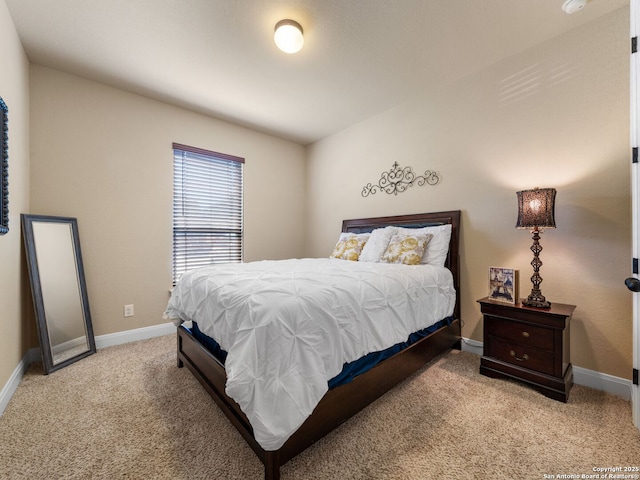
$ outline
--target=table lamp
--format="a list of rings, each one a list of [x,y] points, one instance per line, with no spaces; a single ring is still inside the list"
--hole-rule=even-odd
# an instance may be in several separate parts
[[[533,286],[531,294],[521,303],[525,306],[548,309],[550,304],[543,295],[539,287],[542,279],[539,273],[542,262],[539,258],[542,248],[539,242],[541,233],[546,228],[556,228],[554,216],[556,189],[552,188],[536,189],[516,192],[518,203],[518,216],[516,228],[523,229],[529,229],[533,235],[533,243],[531,250],[535,256],[532,261],[533,273],[531,279]]]

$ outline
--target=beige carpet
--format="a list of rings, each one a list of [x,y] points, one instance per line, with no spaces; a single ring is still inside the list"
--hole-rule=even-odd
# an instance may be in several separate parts
[[[303,479],[542,479],[546,475],[592,475],[594,467],[640,466],[640,433],[632,426],[629,402],[579,385],[574,387],[568,404],[553,401],[528,388],[508,381],[489,379],[478,374],[479,357],[465,352],[452,352],[440,358],[283,467],[282,480]],[[32,365],[0,420],[0,479],[262,479],[262,465],[188,370],[176,368],[174,335],[104,349],[92,356],[48,376],[41,375],[40,365]]]

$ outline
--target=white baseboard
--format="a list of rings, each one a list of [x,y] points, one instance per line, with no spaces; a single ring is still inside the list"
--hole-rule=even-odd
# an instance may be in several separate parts
[[[581,385],[604,391],[621,397],[627,400],[631,400],[631,381],[610,375],[586,369],[581,367],[573,366],[575,384]],[[110,334],[96,336],[96,345],[98,349],[175,333],[176,327],[172,322]],[[12,396],[18,386],[30,364],[41,359],[39,348],[32,348],[25,355],[12,374],[8,381],[0,392],[0,416],[2,415]],[[472,339],[462,338],[462,350],[482,356],[483,343]]]
[[[573,365],[574,379],[574,383],[604,391],[621,397],[627,400],[631,400],[631,392],[632,382],[629,380],[598,372]]]
[[[632,381],[607,374],[594,371],[573,365],[574,383],[596,389],[619,396],[627,400],[631,400],[631,391]],[[480,355],[483,353],[483,343],[472,339],[462,338],[462,350]]]
[[[170,322],[164,324],[141,328],[110,334],[102,335],[95,338],[97,349],[105,348],[107,347],[160,336],[172,334],[176,332],[176,326]],[[31,348],[27,352],[16,368],[7,382],[0,392],[0,416],[2,415],[15,391],[23,377],[30,364],[40,360],[40,348]]]
[[[475,340],[466,338],[462,338],[462,351],[473,353],[479,355],[483,355],[483,343]]]
[[[95,339],[97,349],[113,346],[165,335],[176,333],[176,326],[171,322],[168,323],[135,329],[109,334],[97,336]]]
[[[30,364],[36,361],[40,360],[40,353],[38,348],[33,348],[28,350],[23,358],[16,367],[6,384],[0,392],[0,416],[2,415],[25,373]]]

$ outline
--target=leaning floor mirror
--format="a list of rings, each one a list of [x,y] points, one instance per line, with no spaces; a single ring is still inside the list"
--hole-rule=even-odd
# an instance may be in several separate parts
[[[42,356],[44,373],[48,374],[96,352],[95,342],[91,320],[76,218],[23,214],[21,218],[26,255]]]

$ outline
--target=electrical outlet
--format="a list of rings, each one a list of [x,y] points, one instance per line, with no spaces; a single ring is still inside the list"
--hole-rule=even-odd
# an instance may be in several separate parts
[[[134,316],[134,305],[132,304],[128,304],[130,305],[124,305],[124,317],[130,317]]]

